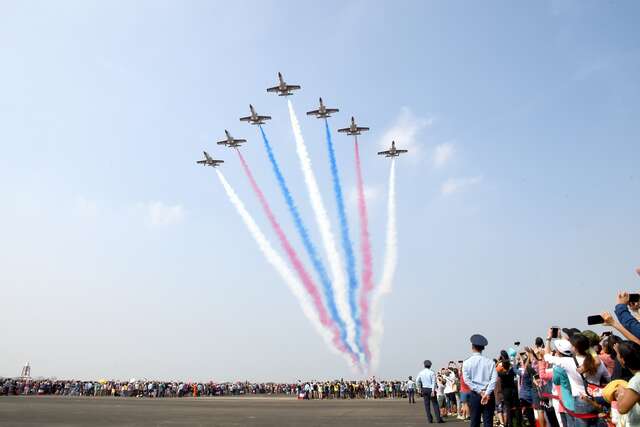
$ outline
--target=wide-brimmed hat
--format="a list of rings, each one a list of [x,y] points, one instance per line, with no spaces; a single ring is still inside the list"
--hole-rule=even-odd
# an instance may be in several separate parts
[[[613,395],[619,386],[627,387],[628,385],[627,381],[621,380],[615,380],[606,385],[602,391],[602,396],[607,402],[611,403],[613,399]]]

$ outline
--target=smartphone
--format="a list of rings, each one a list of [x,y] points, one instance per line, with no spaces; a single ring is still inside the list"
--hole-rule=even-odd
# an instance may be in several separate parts
[[[519,343],[521,342],[518,341],[514,342],[515,347],[516,346],[519,346],[521,344]]]
[[[640,293],[630,293],[629,296],[629,303],[636,303],[640,302]]]
[[[552,327],[551,330],[551,338],[554,339],[555,339],[559,338],[559,334],[560,328],[558,327]]]
[[[591,315],[593,316],[588,316],[587,320],[587,324],[590,325],[604,324],[604,320],[602,316],[600,315]]]

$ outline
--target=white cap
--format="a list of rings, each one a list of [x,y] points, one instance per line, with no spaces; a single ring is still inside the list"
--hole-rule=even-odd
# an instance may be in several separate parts
[[[569,356],[573,355],[573,347],[571,343],[567,340],[565,339],[557,339],[553,341],[553,342],[555,349],[560,353],[564,355]]]

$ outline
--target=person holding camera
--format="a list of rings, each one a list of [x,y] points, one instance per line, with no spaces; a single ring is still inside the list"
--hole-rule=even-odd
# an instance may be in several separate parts
[[[635,297],[630,299],[630,294],[627,292],[620,292],[617,296],[617,303],[615,309],[615,313],[618,320],[622,327],[628,331],[637,338],[640,339],[640,322],[634,317],[630,311],[629,306],[630,303],[635,303],[637,299],[638,294],[631,294]]]

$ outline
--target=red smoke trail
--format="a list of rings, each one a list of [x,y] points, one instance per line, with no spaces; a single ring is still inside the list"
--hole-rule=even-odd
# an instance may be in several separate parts
[[[360,221],[360,239],[363,264],[362,279],[363,286],[360,295],[360,316],[362,327],[362,344],[364,348],[367,361],[369,361],[371,356],[368,342],[370,333],[369,312],[369,307],[368,298],[374,286],[373,281],[372,259],[371,246],[368,227],[368,220],[367,209],[364,191],[364,187],[358,141],[356,135],[355,140],[355,155],[357,179],[358,202],[358,206]]]
[[[304,267],[295,250],[291,245],[289,241],[277,220],[264,194],[258,185],[246,161],[239,150],[236,150],[245,173],[250,182],[252,188],[259,200],[261,205],[285,252],[302,282],[304,287],[310,296],[315,307],[319,314],[321,324],[332,331],[334,345],[341,351],[347,351],[340,338],[339,332],[335,325],[331,322],[327,312],[323,304],[321,296],[315,283]]]

